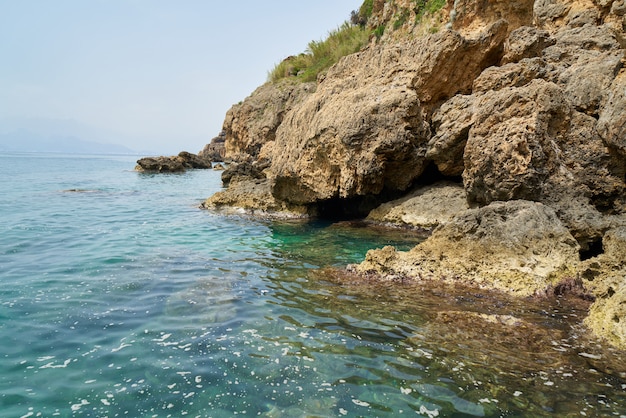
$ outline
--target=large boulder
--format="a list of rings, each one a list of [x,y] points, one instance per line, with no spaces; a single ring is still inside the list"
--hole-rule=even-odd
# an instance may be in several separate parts
[[[558,78],[555,82],[562,88],[569,103],[578,111],[597,117],[599,108],[604,100],[615,77],[623,65],[622,60],[624,53],[619,40],[613,28],[607,25],[586,25],[582,27],[564,28],[553,35],[555,43],[545,49],[542,54],[547,63],[556,67],[558,71]]]
[[[463,283],[504,291],[518,296],[543,295],[557,287],[561,281],[573,276],[579,257],[579,245],[562,223],[552,209],[540,203],[518,200],[506,202],[496,202],[484,207],[465,211],[434,231],[429,238],[408,252],[401,252],[392,247],[369,251],[362,263],[350,268],[362,274],[374,274],[384,279],[421,280],[439,280]]]
[[[592,117],[577,111],[571,106],[566,93],[556,84],[542,80],[534,80],[524,87],[502,89],[485,96],[480,100],[464,153],[464,181],[469,200],[484,205],[497,200],[525,199],[545,202],[558,209],[564,221],[569,224],[569,203],[572,199],[589,201],[591,211],[611,211],[620,206],[624,190],[624,164],[606,145],[596,131],[596,120]]]
[[[453,31],[447,31],[424,38],[406,40],[398,43],[372,46],[361,52],[345,57],[329,71],[314,93],[307,97],[286,116],[277,131],[275,140],[267,156],[273,161],[267,175],[273,182],[273,193],[278,199],[300,204],[312,203],[331,199],[380,194],[384,191],[404,191],[422,174],[428,163],[425,156],[430,135],[430,128],[426,118],[433,107],[456,94],[470,91],[472,79],[488,66],[499,61],[506,32],[506,24],[499,20],[472,39],[465,38]]]

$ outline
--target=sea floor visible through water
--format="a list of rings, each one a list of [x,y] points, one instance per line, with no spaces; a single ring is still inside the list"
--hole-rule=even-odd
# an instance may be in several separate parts
[[[220,172],[208,170],[156,175],[134,172],[134,157],[39,154],[3,154],[0,163],[0,265],[0,417],[73,416],[106,417],[221,417],[244,416],[287,417],[381,417],[414,416],[441,417],[626,417],[626,354],[591,338],[581,323],[588,306],[576,299],[521,300],[477,290],[433,284],[359,282],[344,273],[346,264],[360,262],[368,249],[391,244],[406,250],[424,239],[412,231],[371,228],[358,223],[304,222],[274,222],[240,216],[226,216],[197,209],[200,202],[221,188]]]

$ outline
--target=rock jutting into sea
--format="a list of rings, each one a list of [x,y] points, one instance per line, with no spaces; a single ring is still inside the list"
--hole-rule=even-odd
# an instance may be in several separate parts
[[[212,161],[204,156],[182,151],[178,155],[172,156],[146,157],[138,159],[136,169],[137,171],[158,173],[172,173],[183,172],[189,169],[207,169],[212,167]]]
[[[584,323],[594,334],[619,347],[626,348],[626,72],[624,68],[626,41],[626,0],[527,0],[476,2],[465,0],[448,1],[442,10],[420,19],[411,0],[375,0],[366,26],[377,33],[363,49],[342,59],[313,82],[301,82],[293,77],[266,83],[228,111],[223,125],[224,159],[233,163],[223,174],[226,188],[204,202],[203,207],[236,210],[266,216],[291,217],[318,216],[336,218],[367,217],[368,222],[432,230],[430,237],[406,253],[391,247],[370,251],[364,262],[349,269],[364,278],[459,281],[524,297],[559,295],[567,291],[594,302]]]

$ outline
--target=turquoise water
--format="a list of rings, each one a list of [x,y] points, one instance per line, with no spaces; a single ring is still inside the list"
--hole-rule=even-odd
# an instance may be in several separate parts
[[[0,417],[57,416],[117,417],[355,416],[626,416],[625,355],[586,338],[578,324],[586,306],[566,301],[539,302],[507,300],[482,293],[441,287],[417,288],[408,284],[358,283],[334,268],[362,260],[368,248],[392,244],[407,249],[422,239],[408,232],[376,230],[352,224],[273,222],[215,214],[197,209],[199,203],[220,188],[220,172],[196,171],[173,175],[151,175],[134,172],[132,156],[0,155],[0,395]]]

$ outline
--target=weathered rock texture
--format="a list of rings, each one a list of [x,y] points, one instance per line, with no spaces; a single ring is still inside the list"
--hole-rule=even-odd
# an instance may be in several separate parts
[[[574,273],[568,269],[578,260],[579,245],[560,221],[553,210],[540,203],[519,200],[494,203],[485,207],[465,211],[434,231],[428,239],[408,252],[401,252],[390,246],[379,250],[369,250],[365,262],[353,268],[364,274],[375,274],[391,280],[406,279],[461,281],[501,290],[522,296],[544,294],[557,284],[565,275]]]
[[[231,180],[228,190],[218,192],[201,204],[202,208],[216,210],[228,214],[244,214],[262,217],[286,219],[292,219],[308,217],[310,214],[310,208],[291,204],[276,199],[272,196],[269,183],[266,179],[262,179],[236,178],[236,180]]]
[[[371,252],[358,272],[377,272],[387,277],[458,277],[518,294],[536,294],[567,280],[586,286],[597,299],[587,323],[614,343],[626,346],[626,318],[622,321],[625,280],[620,260],[626,259],[626,248],[615,244],[626,225],[626,74],[624,67],[626,39],[626,2],[622,0],[503,0],[489,1],[451,0],[426,31],[415,25],[413,2],[406,0],[375,0],[369,28],[386,26],[383,36],[358,53],[343,58],[315,83],[300,84],[289,81],[264,85],[228,112],[224,125],[226,159],[248,163],[224,175],[229,187],[209,204],[222,205],[310,214],[332,201],[331,208],[353,204],[361,199],[386,200],[410,193],[395,206],[388,203],[371,213],[370,219],[438,230],[425,242],[406,254],[389,248]],[[458,180],[454,194],[446,187],[415,190],[420,185],[443,179]],[[439,33],[417,36],[437,29]],[[444,204],[448,211],[435,209]]]
[[[591,309],[589,317],[584,321],[594,331],[616,345],[626,347],[626,284],[626,228],[621,227],[607,232],[603,239],[604,253],[595,258],[585,261],[580,268],[580,274],[587,282],[587,286],[592,289],[597,299]]]
[[[210,143],[205,146],[198,154],[200,157],[213,162],[220,162],[224,160],[226,153],[225,148],[226,134],[222,131],[219,135],[213,138]]]
[[[465,191],[461,185],[453,183],[442,182],[431,186],[422,187],[400,199],[385,203],[370,212],[366,219],[371,222],[404,226],[422,229],[431,229],[449,222],[458,214],[468,209]]]
[[[184,172],[188,169],[206,169],[212,167],[212,161],[202,156],[183,151],[175,156],[144,157],[138,160],[137,163],[136,170],[145,172],[168,173]]]
[[[223,130],[225,137],[225,159],[236,161],[243,161],[257,158],[263,146],[274,141],[277,129],[281,124],[286,113],[305,96],[315,90],[315,83],[297,83],[288,80],[277,83],[268,83],[261,86],[256,90],[244,101],[235,105],[227,112],[223,126]]]

